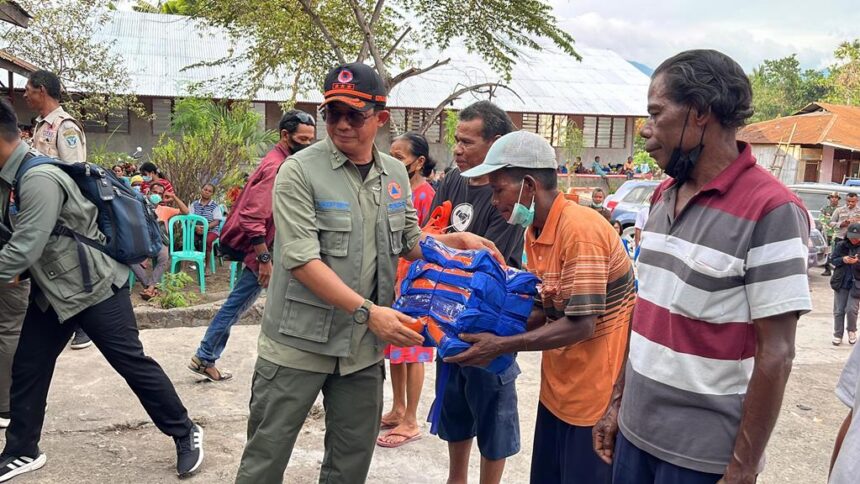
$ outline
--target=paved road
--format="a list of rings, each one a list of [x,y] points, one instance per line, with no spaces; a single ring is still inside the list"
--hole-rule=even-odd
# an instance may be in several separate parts
[[[42,448],[48,454],[48,463],[40,472],[15,479],[16,483],[152,483],[175,482],[173,441],[158,432],[121,379],[110,369],[96,349],[80,351],[67,351],[61,356],[50,394]],[[759,483],[823,483],[836,430],[847,412],[832,393],[840,370],[851,349],[846,346],[836,348],[829,345],[831,292],[816,269],[812,277],[815,310],[801,320],[798,333],[797,356],[782,413],[769,449],[767,468]],[[222,364],[236,374],[233,381],[221,384],[201,383],[184,368],[205,328],[160,329],[141,332],[147,352],[161,363],[176,385],[191,414],[205,428],[206,460],[200,473],[188,481],[199,483],[217,483],[233,481],[244,443],[249,395],[258,326],[235,327]],[[377,449],[368,482],[379,483],[414,482],[441,483],[446,479],[447,447],[435,437],[427,435],[422,440],[399,449]],[[521,453],[509,460],[504,482],[527,483],[539,379],[539,355],[525,354],[520,357],[523,374],[518,381],[523,440]],[[284,482],[294,483],[315,483],[322,456],[323,418],[315,412],[300,436]],[[425,390],[419,413],[426,416],[433,394]],[[472,461],[473,482],[477,482],[478,461],[476,451]],[[433,371],[429,371],[425,388],[433,388]]]

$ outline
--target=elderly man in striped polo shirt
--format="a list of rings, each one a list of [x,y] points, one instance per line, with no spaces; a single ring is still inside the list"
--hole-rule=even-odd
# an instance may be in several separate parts
[[[812,309],[805,267],[809,219],[801,202],[767,171],[757,165],[748,144],[736,142],[735,131],[752,115],[752,94],[748,77],[734,60],[714,50],[685,51],[663,62],[653,74],[648,97],[649,118],[641,131],[648,151],[671,177],[655,191],[650,216],[643,232],[639,264],[640,281],[625,375],[618,380],[610,409],[594,430],[595,449],[607,461],[613,461],[614,484],[646,484],[753,483],[763,467],[764,451],[776,421],[791,368],[798,316]]]

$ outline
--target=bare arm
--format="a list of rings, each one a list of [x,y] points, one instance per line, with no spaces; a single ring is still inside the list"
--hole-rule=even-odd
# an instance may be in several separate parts
[[[574,317],[566,316],[549,324],[545,324],[535,329],[519,335],[502,337],[490,333],[468,334],[462,334],[458,337],[466,342],[473,343],[471,347],[462,353],[450,358],[446,358],[445,362],[463,365],[480,366],[486,366],[499,355],[523,351],[540,351],[569,346],[593,336],[597,315]]]
[[[754,321],[757,343],[753,372],[743,404],[743,413],[731,460],[721,482],[730,483],[754,483],[758,466],[777,420],[781,406],[787,381],[790,373],[795,352],[795,336],[798,314],[793,312]]]
[[[834,465],[839,454],[845,437],[853,419],[853,410],[848,412],[848,414],[844,420],[838,432],[834,446],[829,469],[828,475],[832,472]]]

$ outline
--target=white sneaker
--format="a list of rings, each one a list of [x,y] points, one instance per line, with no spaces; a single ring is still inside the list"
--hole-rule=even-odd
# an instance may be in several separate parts
[[[0,461],[0,482],[4,482],[22,474],[40,469],[46,462],[46,454],[40,453],[37,457],[19,456],[9,456]]]
[[[3,429],[8,428],[9,424],[10,426],[11,419],[9,418],[0,417],[0,429]]]

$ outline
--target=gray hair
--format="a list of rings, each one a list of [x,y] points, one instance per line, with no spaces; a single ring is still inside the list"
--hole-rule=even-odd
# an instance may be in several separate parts
[[[653,73],[652,79],[663,76],[667,86],[669,96],[674,102],[694,107],[700,112],[711,111],[725,128],[736,128],[744,125],[753,114],[751,85],[748,77],[739,64],[728,56],[715,50],[689,50],[680,53],[664,61]]]

